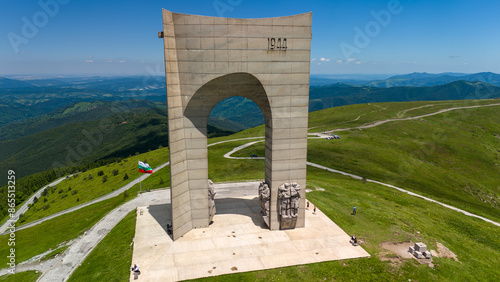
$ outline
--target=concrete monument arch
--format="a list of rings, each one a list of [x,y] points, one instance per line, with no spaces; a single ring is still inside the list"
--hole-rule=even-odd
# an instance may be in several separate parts
[[[311,27],[311,13],[285,17],[256,19],[242,19],[222,18],[181,14],[163,10],[163,31],[159,35],[164,39],[168,110],[173,238],[177,239],[193,228],[207,227],[210,223],[208,187],[207,134],[208,116],[215,105],[227,97],[241,96],[251,99],[259,106],[265,117],[266,133],[265,186],[261,187],[265,196],[261,195],[264,218],[271,231],[283,228],[303,227],[305,223],[305,192],[306,176],[307,137]]]

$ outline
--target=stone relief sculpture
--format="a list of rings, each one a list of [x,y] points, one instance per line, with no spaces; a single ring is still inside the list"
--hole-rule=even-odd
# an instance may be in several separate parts
[[[300,190],[301,188],[299,184],[295,183],[283,183],[278,189],[278,201],[279,209],[280,229],[288,229],[295,228],[297,220],[299,209]]]
[[[213,182],[210,180],[208,180],[208,186],[209,208],[209,223],[212,223],[213,221],[214,216],[216,212],[215,201],[215,197],[216,193],[215,191]]]
[[[260,183],[259,190],[259,198],[261,209],[261,214],[264,220],[269,227],[269,212],[270,194],[270,190],[268,184],[266,184],[264,180]]]

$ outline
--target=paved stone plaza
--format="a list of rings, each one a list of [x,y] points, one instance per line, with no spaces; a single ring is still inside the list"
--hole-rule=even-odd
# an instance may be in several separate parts
[[[162,203],[138,208],[136,231],[134,242],[133,264],[138,264],[141,270],[140,281],[174,281],[226,274],[335,260],[370,256],[361,246],[353,247],[349,242],[349,236],[318,209],[315,216],[311,209],[305,212],[306,222],[305,227],[291,230],[270,231],[259,214],[260,210],[259,199],[255,196],[238,196],[240,195],[257,194],[258,183],[252,183],[236,183],[233,190],[230,184],[215,184],[217,213],[212,224],[207,228],[193,229],[174,242],[166,231],[166,225],[170,219],[170,215],[164,212],[170,210],[170,203]]]

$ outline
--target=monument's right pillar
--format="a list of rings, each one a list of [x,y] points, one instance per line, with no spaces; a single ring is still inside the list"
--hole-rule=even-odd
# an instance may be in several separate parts
[[[311,13],[289,17],[277,18],[272,32],[267,32],[270,36],[274,33],[282,36],[276,38],[270,37],[268,51],[263,61],[267,61],[271,54],[272,60],[268,63],[270,68],[269,73],[260,75],[255,71],[250,70],[261,82],[266,92],[271,109],[271,115],[270,120],[266,122],[266,148],[265,152],[266,182],[270,186],[271,194],[270,203],[269,226],[271,230],[280,230],[280,204],[278,188],[286,183],[297,183],[301,186],[300,193],[299,207],[295,228],[305,227],[305,197],[306,177],[309,92],[311,24]]]

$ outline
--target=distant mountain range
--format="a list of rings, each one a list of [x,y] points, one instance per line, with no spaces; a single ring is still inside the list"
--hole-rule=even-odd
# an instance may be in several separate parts
[[[500,75],[495,73],[487,72],[472,74],[456,74],[452,73],[432,74],[427,73],[414,73],[410,74],[393,76],[387,79],[383,80],[372,81],[365,84],[365,86],[380,87],[410,86],[415,87],[440,85],[462,80],[464,81],[475,82],[475,81],[488,83],[496,86],[500,86]]]
[[[168,124],[164,78],[154,77],[74,77],[37,80],[19,80],[7,78],[0,78],[0,169],[15,168],[22,176],[52,168],[52,164],[86,163],[101,159],[126,156],[168,145]],[[309,110],[315,111],[333,107],[361,103],[436,100],[487,99],[500,97],[499,75],[492,73],[482,73],[470,75],[414,73],[400,76],[394,76],[382,81],[374,81],[361,85],[341,83],[311,86]],[[232,97],[221,102],[213,109],[208,122],[208,136],[226,135],[265,123],[262,113],[255,103],[242,97]],[[113,133],[104,134],[98,146],[94,146],[95,139],[88,133],[97,130],[102,122],[110,122],[113,126]],[[395,84],[410,85],[404,86],[387,87]],[[440,84],[438,85],[413,87],[417,85]],[[448,80],[454,80],[443,84],[438,83]]]
[[[461,80],[442,85],[419,87],[411,87],[405,86],[385,88],[364,86],[359,86],[339,83],[335,84],[315,87],[311,87],[310,92],[310,98],[309,111],[315,111],[338,106],[364,103],[385,102],[429,101],[446,100],[483,99],[490,99],[500,97],[500,87],[481,82],[470,82]]]
[[[500,75],[488,72],[473,74],[451,73],[432,74],[426,73],[416,73],[393,76],[383,80],[368,81],[367,79],[381,78],[381,75],[311,75],[310,100],[310,112],[340,105],[375,102],[457,99],[478,99],[498,97],[498,88],[500,84]],[[126,101],[130,99],[137,99],[166,104],[165,78],[161,76],[87,77],[59,77],[39,79],[16,77],[0,78],[0,134],[3,133],[1,127],[19,121],[25,121],[80,102],[103,101]],[[252,101],[239,97],[232,97],[221,102],[213,109],[208,124],[230,131],[237,131],[262,124],[265,120],[260,110]],[[1,136],[0,141],[9,137]]]

